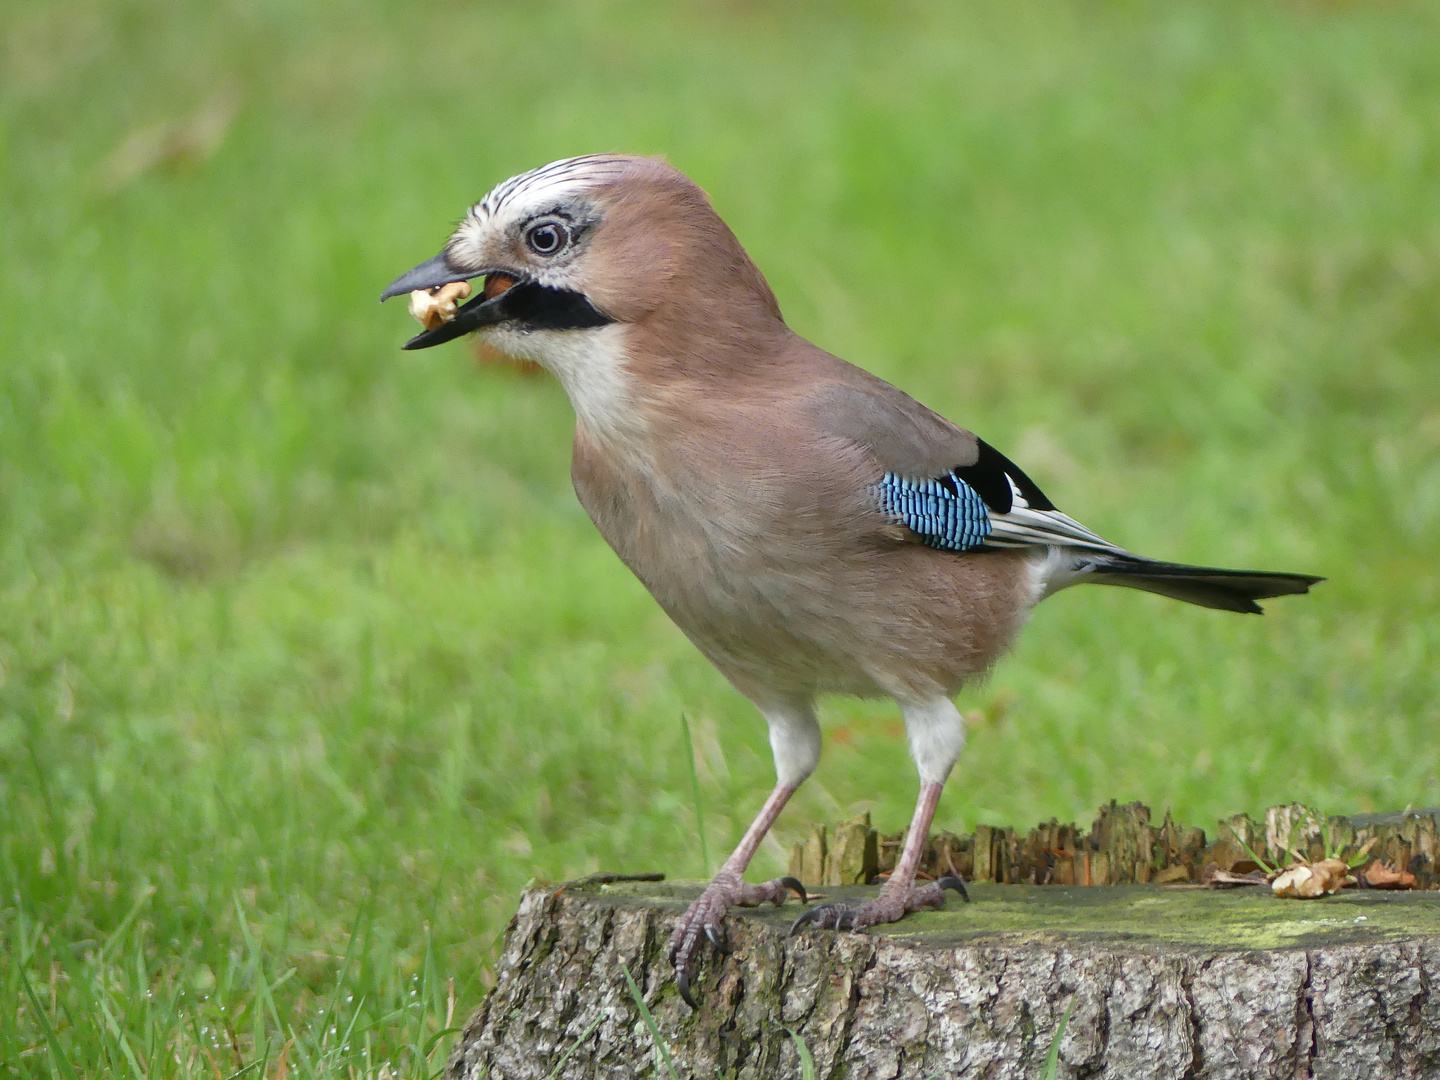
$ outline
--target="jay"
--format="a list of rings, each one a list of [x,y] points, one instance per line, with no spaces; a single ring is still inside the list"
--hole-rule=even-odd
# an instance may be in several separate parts
[[[540,364],[558,377],[576,412],[572,476],[578,498],[609,545],[692,642],[767,720],[777,784],[728,860],[674,927],[670,953],[681,995],[693,1006],[690,986],[703,938],[722,950],[726,909],[806,894],[793,878],[746,885],[742,876],[772,822],[819,761],[818,694],[888,695],[900,708],[920,782],[918,801],[898,863],[874,900],[810,908],[795,924],[857,930],[943,904],[946,887],[964,893],[958,878],[916,886],[916,872],[942,788],[964,744],[964,724],[951,696],[994,665],[1042,598],[1081,582],[1128,586],[1210,608],[1259,613],[1258,599],[1306,592],[1320,577],[1204,568],[1150,560],[1111,543],[1059,511],[1026,474],[995,448],[880,379],[816,347],[790,330],[764,277],[696,184],[662,161],[637,156],[589,155],[555,162],[501,183],[468,211],[440,253],[395,280],[381,298],[439,290],[483,278],[480,293],[457,309],[452,305],[403,347],[424,349],[473,332],[504,353]]]

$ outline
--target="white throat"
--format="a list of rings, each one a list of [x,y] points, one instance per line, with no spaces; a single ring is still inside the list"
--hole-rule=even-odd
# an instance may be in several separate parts
[[[644,427],[636,401],[634,377],[625,369],[626,339],[624,324],[614,323],[596,328],[527,332],[499,329],[487,332],[487,341],[507,354],[539,363],[559,379],[580,422],[595,436],[619,444],[633,443]]]

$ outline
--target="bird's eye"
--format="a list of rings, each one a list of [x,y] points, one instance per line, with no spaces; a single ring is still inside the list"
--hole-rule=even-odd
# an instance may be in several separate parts
[[[529,246],[535,253],[544,256],[553,255],[562,249],[569,241],[569,235],[564,225],[552,221],[535,225],[526,233],[526,239]]]

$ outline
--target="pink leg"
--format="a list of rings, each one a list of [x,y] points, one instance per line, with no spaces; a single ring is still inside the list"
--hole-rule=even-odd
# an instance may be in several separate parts
[[[875,899],[857,906],[830,904],[813,908],[797,918],[791,929],[792,934],[809,922],[820,928],[856,930],[872,925],[899,921],[907,914],[921,909],[944,907],[944,889],[954,889],[968,901],[962,880],[957,877],[946,877],[918,889],[914,887],[915,877],[943,787],[942,782],[923,783],[903,850],[895,868]]]
[[[779,878],[759,885],[744,885],[743,874],[762,840],[795,790],[794,786],[779,785],[772,792],[737,846],[709,885],[679,920],[670,938],[670,958],[676,972],[677,983],[681,996],[692,1009],[696,1007],[689,990],[702,933],[713,945],[725,952],[721,928],[726,911],[731,906],[754,906],[766,901],[781,905],[791,889],[804,901],[808,898],[800,881],[790,877]]]

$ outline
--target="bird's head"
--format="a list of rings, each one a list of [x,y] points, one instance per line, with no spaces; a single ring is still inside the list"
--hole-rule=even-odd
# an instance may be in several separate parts
[[[397,278],[383,293],[382,300],[451,283],[484,278],[476,294],[447,321],[410,339],[404,349],[427,348],[478,330],[500,350],[546,363],[573,354],[577,343],[618,324],[665,323],[693,327],[717,319],[721,328],[738,320],[779,320],[779,311],[769,287],[698,186],[662,160],[624,155],[591,155],[558,161],[502,182],[469,209],[439,254]]]

